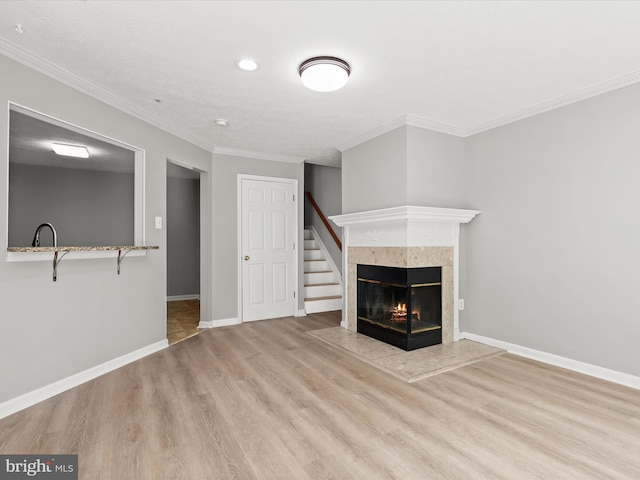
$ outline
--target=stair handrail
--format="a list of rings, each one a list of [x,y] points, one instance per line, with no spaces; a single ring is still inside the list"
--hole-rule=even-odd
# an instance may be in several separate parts
[[[337,245],[340,251],[342,251],[342,243],[329,223],[328,219],[325,216],[318,205],[315,201],[310,191],[305,192],[306,196],[317,213],[333,239]]]

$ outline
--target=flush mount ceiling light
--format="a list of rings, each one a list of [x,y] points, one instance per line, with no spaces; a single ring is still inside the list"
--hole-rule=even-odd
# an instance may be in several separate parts
[[[218,126],[223,127],[227,127],[229,123],[228,120],[221,118],[215,120],[215,124]]]
[[[74,145],[57,143],[52,143],[52,150],[58,155],[75,157],[80,158],[89,158],[89,153],[87,147],[78,145]]]
[[[253,71],[257,69],[258,67],[257,63],[254,60],[247,58],[240,60],[237,64],[240,69],[247,71]]]
[[[326,56],[321,56],[308,59],[301,64],[299,68],[299,74],[304,85],[311,90],[322,92],[328,92],[337,90],[343,87],[346,83],[350,74],[350,65],[345,61],[336,57]]]

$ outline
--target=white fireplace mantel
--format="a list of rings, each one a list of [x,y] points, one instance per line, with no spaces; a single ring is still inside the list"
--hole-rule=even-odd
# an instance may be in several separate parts
[[[393,251],[397,253],[411,250],[415,247],[423,247],[420,254],[411,260],[414,264],[406,266],[424,266],[418,264],[434,253],[443,251],[438,247],[450,247],[451,257],[452,282],[446,303],[451,306],[451,332],[446,335],[454,341],[459,340],[459,318],[458,311],[459,289],[459,240],[460,224],[469,222],[481,211],[471,210],[413,206],[401,206],[339,215],[328,217],[337,225],[343,228],[343,262],[347,280],[345,285],[342,327],[354,330],[356,322],[355,315],[355,273],[351,271],[355,267],[349,259],[349,248],[354,247],[375,247],[366,252],[376,258],[376,247],[385,247],[385,252],[389,252],[388,247],[397,247]]]
[[[481,211],[473,210],[443,208],[416,206],[401,206],[389,208],[366,211],[333,216],[329,217],[337,225],[341,227],[349,226],[359,224],[410,220],[414,220],[426,222],[463,223],[467,223],[473,219]]]
[[[344,243],[348,246],[456,246],[459,233],[459,225],[471,221],[480,211],[470,210],[414,206],[401,206],[396,207],[352,213],[328,217],[339,227],[344,227]]]

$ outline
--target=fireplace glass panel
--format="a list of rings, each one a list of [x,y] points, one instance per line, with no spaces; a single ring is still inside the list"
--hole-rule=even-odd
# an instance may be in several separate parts
[[[411,333],[419,333],[437,329],[441,329],[441,313],[439,307],[441,303],[441,283],[430,284],[415,286],[411,286],[411,296],[412,314]]]
[[[358,279],[365,284],[358,290],[358,319],[403,333],[407,333],[406,310],[406,294],[407,290],[406,286],[402,286],[363,279]]]

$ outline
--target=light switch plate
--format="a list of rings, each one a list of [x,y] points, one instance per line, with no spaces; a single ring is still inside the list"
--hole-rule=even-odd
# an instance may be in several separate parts
[[[162,229],[162,217],[158,216],[156,216],[155,219],[155,228],[159,230]]]

